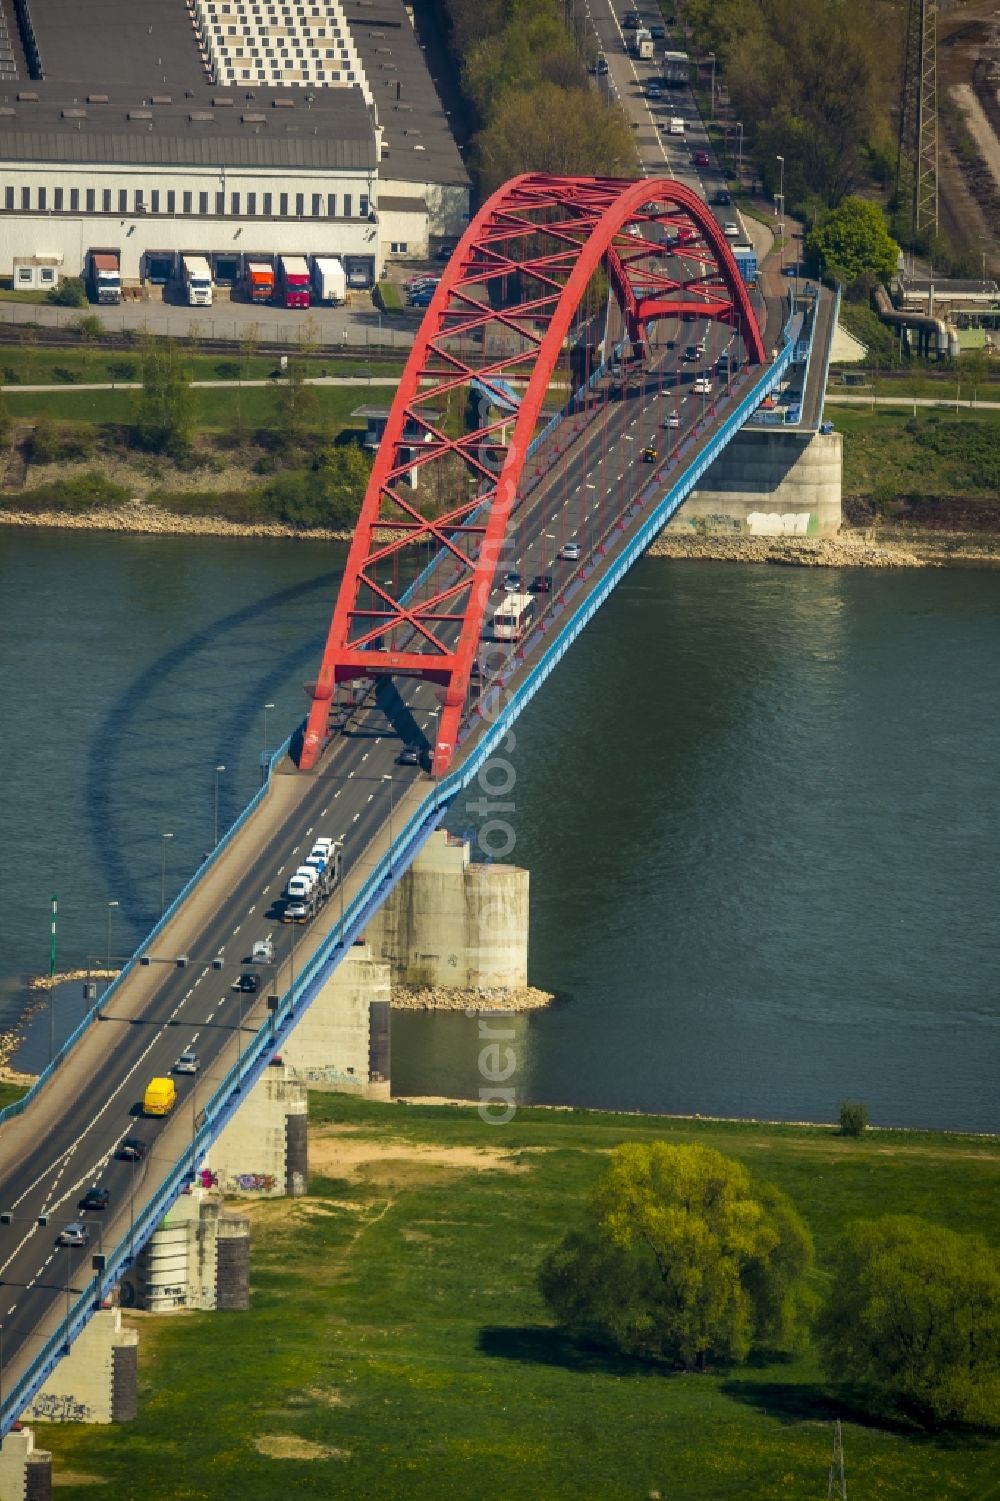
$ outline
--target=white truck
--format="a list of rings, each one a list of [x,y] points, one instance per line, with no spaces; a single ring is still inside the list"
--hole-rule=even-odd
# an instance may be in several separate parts
[[[343,264],[338,258],[314,257],[312,264],[312,274],[313,296],[315,302],[339,306],[346,302],[347,280]]]
[[[640,27],[634,32],[629,45],[633,56],[641,60],[651,60],[654,56],[654,43],[651,33],[645,27]]]
[[[211,306],[213,299],[213,288],[211,272],[207,259],[201,256],[185,255],[182,259],[182,278],[186,293],[188,305]]]

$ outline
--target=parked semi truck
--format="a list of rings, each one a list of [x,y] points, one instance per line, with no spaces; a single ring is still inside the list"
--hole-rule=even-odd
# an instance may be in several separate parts
[[[259,259],[250,259],[246,263],[244,280],[247,294],[252,303],[269,303],[273,300],[275,288],[275,277],[273,263]]]
[[[194,306],[212,306],[213,290],[211,272],[207,259],[201,256],[186,255],[182,257],[181,270],[188,304]]]
[[[278,263],[278,300],[281,305],[290,308],[308,308],[310,304],[310,279],[308,266],[304,257],[294,256],[280,256]]]
[[[91,250],[88,255],[87,278],[91,299],[100,304],[119,304],[121,300],[121,285],[119,252],[115,250]]]
[[[315,257],[312,266],[312,280],[313,298],[318,303],[341,305],[346,301],[346,275],[342,262],[337,258]]]

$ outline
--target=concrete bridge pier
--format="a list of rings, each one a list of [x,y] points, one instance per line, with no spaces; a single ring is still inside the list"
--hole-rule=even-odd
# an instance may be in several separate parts
[[[133,1420],[137,1411],[137,1373],[138,1331],[123,1326],[120,1307],[109,1307],[97,1312],[50,1375],[22,1416],[25,1421],[68,1422],[103,1424]]]
[[[52,1457],[50,1452],[36,1449],[33,1430],[26,1427],[8,1433],[0,1444],[0,1501],[52,1501]]]
[[[749,426],[736,435],[711,466],[667,526],[666,532],[703,532],[750,536],[804,535],[820,537],[837,535],[842,521],[842,436],[837,432],[808,434],[779,427]]]

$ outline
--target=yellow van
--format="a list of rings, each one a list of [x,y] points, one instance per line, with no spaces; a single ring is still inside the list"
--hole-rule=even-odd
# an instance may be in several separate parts
[[[147,1116],[165,1116],[170,1112],[176,1102],[176,1090],[173,1078],[152,1078],[147,1086],[143,1102],[143,1113]]]

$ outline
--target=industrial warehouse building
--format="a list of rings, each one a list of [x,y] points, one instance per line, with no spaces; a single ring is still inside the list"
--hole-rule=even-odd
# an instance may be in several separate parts
[[[219,285],[236,282],[247,257],[289,255],[338,257],[351,287],[369,286],[393,257],[425,256],[431,236],[460,234],[468,219],[470,186],[402,0],[316,0],[309,5],[270,0],[0,0],[0,275],[14,275],[21,285],[50,285],[62,275],[81,275],[92,249],[117,252],[124,286],[170,281],[183,254],[205,255]]]

